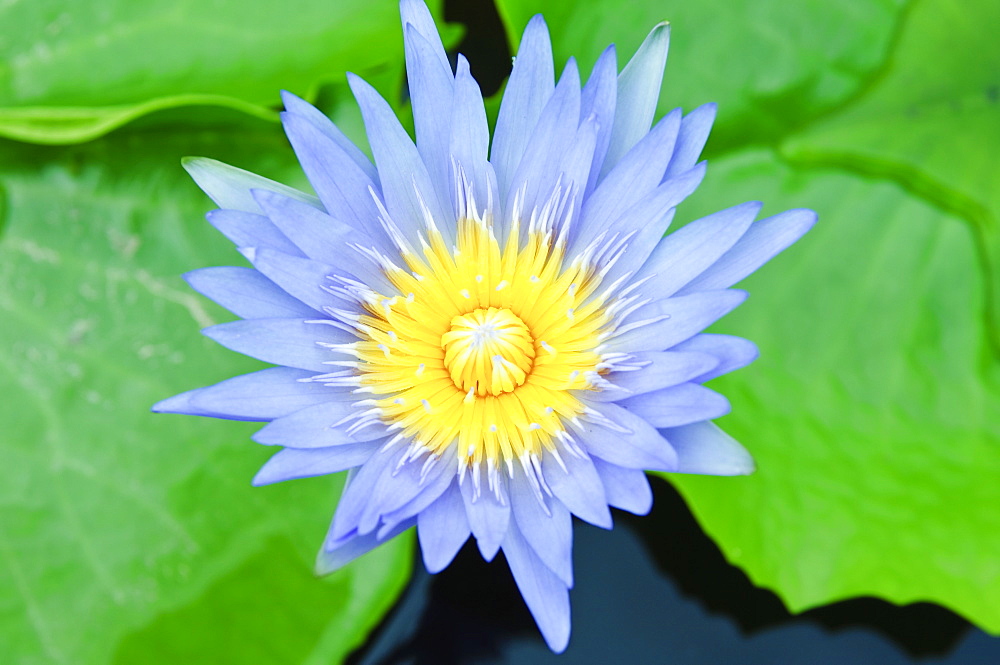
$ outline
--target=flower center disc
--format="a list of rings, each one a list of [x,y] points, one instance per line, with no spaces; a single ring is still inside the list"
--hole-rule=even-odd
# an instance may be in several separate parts
[[[452,318],[450,330],[442,335],[441,344],[445,352],[444,363],[455,385],[464,392],[474,391],[478,396],[495,395],[510,392],[524,383],[533,366],[535,356],[534,341],[525,323],[509,309],[491,307],[478,309]]]

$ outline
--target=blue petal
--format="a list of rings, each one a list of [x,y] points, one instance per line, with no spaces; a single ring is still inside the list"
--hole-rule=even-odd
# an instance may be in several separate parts
[[[620,216],[624,204],[640,201],[660,185],[661,175],[669,162],[680,125],[681,114],[678,108],[660,120],[655,127],[634,146],[602,180],[586,203],[581,220],[581,232],[585,234],[587,242],[606,226],[608,221]]]
[[[283,126],[298,159],[310,182],[319,195],[327,212],[333,217],[364,234],[374,231],[378,210],[372,198],[372,191],[379,193],[379,185],[335,142],[302,116],[285,112],[281,115]]]
[[[600,477],[609,505],[639,515],[646,515],[650,511],[653,501],[653,495],[647,478],[643,470],[624,468],[596,458],[593,461],[597,472]]]
[[[671,352],[642,352],[631,354],[635,361],[649,363],[640,370],[612,372],[603,377],[619,388],[587,393],[588,399],[599,402],[623,400],[635,395],[646,393],[693,380],[711,370],[719,364],[719,359],[709,353],[669,351]]]
[[[475,537],[481,554],[487,562],[494,558],[508,529],[510,522],[510,505],[501,473],[501,490],[505,500],[501,503],[489,488],[484,486],[479,496],[474,499],[471,479],[467,477],[460,487],[471,531]]]
[[[593,460],[588,457],[582,457],[567,452],[561,455],[565,471],[551,454],[543,455],[541,464],[545,480],[555,496],[574,514],[590,523],[603,528],[611,528],[612,521],[600,480],[595,469]]]
[[[363,535],[355,535],[331,542],[332,548],[328,550],[325,544],[318,554],[315,566],[316,575],[325,575],[333,572],[382,544],[386,543],[415,525],[415,520],[411,519],[397,525],[386,533],[371,532]]]
[[[424,562],[428,571],[433,574],[439,572],[448,566],[471,533],[462,496],[457,483],[453,483],[437,500],[419,514],[417,520],[418,527],[417,531]]]
[[[487,192],[489,187],[493,185],[490,181],[488,158],[489,142],[489,128],[481,91],[477,83],[469,71],[469,65],[464,56],[459,55],[455,84],[455,92],[451,118],[450,153],[463,170],[473,187],[480,210],[487,204]],[[498,194],[495,190],[491,192],[495,206]],[[456,215],[465,213],[456,209]]]
[[[696,383],[703,383],[717,377],[750,364],[758,357],[759,353],[756,346],[748,340],[742,338],[726,335],[705,333],[697,335],[673,347],[675,351],[708,353],[718,359],[718,365],[711,370],[691,380]]]
[[[705,167],[704,163],[681,176],[662,184],[638,202],[626,208],[623,213],[604,226],[593,225],[585,229],[573,242],[571,252],[585,249],[582,243],[585,238],[588,243],[598,232],[605,232],[609,238],[615,236],[624,237],[629,236],[628,250],[607,272],[604,279],[611,282],[626,274],[638,270],[659,242],[672,221],[675,207],[696,190],[704,177]]]
[[[521,532],[527,542],[546,566],[568,587],[573,586],[572,553],[572,520],[569,510],[558,500],[542,495],[537,495],[522,472],[516,470],[510,481],[510,497],[512,510],[517,529]]]
[[[600,127],[598,120],[595,115],[591,115],[582,121],[570,146],[558,164],[557,171],[563,175],[562,186],[573,188],[572,215],[567,222],[576,226],[585,199],[586,189]]]
[[[670,28],[665,22],[654,27],[620,75],[618,81],[616,112],[610,145],[602,172],[607,174],[624,154],[644,136],[651,126],[659,97],[668,50]]]
[[[327,372],[329,367],[325,362],[339,357],[329,350],[318,343],[349,343],[357,340],[352,335],[329,326],[298,319],[255,319],[221,324],[204,329],[202,333],[229,349],[269,363],[310,370]]]
[[[523,186],[522,209],[527,214],[547,201],[560,174],[559,169],[553,167],[553,163],[559,163],[573,145],[580,122],[580,79],[575,60],[570,58],[558,83],[531,132],[529,140],[512,178],[507,192],[505,210],[512,211],[514,202]]]
[[[676,469],[677,461],[676,454],[668,442],[644,419],[614,404],[590,402],[583,400],[585,404],[618,426],[615,430],[588,421],[583,423],[583,430],[577,434],[587,452],[608,462],[628,468],[645,469],[668,471]]]
[[[254,434],[252,440],[265,445],[275,445],[303,449],[328,447],[368,441],[385,437],[386,433],[383,425],[370,426],[352,434],[347,433],[350,424],[334,427],[339,421],[352,414],[364,410],[364,406],[357,406],[352,400],[338,400],[324,403],[309,407],[276,419]]]
[[[422,490],[397,508],[388,504],[382,514],[383,530],[388,525],[392,525],[416,515],[435,502],[441,495],[455,480],[454,468],[447,463],[441,464],[422,481]],[[462,509],[464,517],[464,505]]]
[[[350,242],[368,243],[367,229],[360,230],[329,215],[283,195],[255,189],[252,193],[263,211],[285,236],[309,258],[329,263],[335,262],[343,253],[345,245]]]
[[[640,323],[644,321],[654,321],[619,334],[607,341],[606,348],[610,351],[632,353],[643,351],[655,351],[667,349],[689,338],[726,314],[743,302],[747,296],[747,292],[736,290],[722,290],[695,293],[656,301],[639,308],[625,319],[626,323]]]
[[[752,473],[755,469],[754,461],[743,446],[713,423],[709,422],[697,422],[689,425],[661,430],[661,434],[672,444],[678,455],[678,465],[677,472],[682,473],[714,475],[744,475]]]
[[[282,417],[305,408],[338,400],[343,392],[319,383],[306,380],[314,373],[302,370],[284,367],[277,367],[235,377],[214,385],[190,391],[162,401],[153,407],[153,412],[168,413],[182,413],[238,420],[266,421]]]
[[[568,644],[570,633],[570,610],[568,590],[566,586],[542,561],[529,545],[515,526],[508,530],[502,545],[506,559],[523,598],[547,644],[553,652],[562,653]]]
[[[664,180],[671,178],[690,169],[696,164],[710,133],[716,114],[716,106],[713,102],[699,107],[684,117],[681,122],[681,126],[673,156],[664,175]]]
[[[305,255],[266,217],[259,214],[224,209],[211,211],[206,214],[206,219],[218,230],[238,247],[268,247],[294,255]]]
[[[805,209],[795,209],[755,222],[737,244],[708,269],[678,292],[687,293],[699,290],[725,288],[743,279],[796,241],[813,226],[816,220],[816,212]]]
[[[596,116],[598,127],[592,163],[584,196],[588,198],[597,185],[600,170],[606,156],[611,136],[615,112],[617,89],[617,69],[615,48],[613,44],[604,51],[595,64],[581,95],[581,117],[586,118],[592,115]]]
[[[245,248],[240,250],[259,272],[289,295],[313,309],[313,318],[320,318],[319,313],[331,308],[356,309],[356,304],[336,296],[323,288],[334,284],[327,278],[334,272],[330,266],[310,260],[267,249]]]
[[[376,525],[372,525],[370,529],[360,530],[359,525],[362,515],[380,485],[380,480],[386,473],[390,473],[406,451],[405,445],[395,445],[386,450],[381,442],[374,442],[370,444],[354,444],[363,446],[374,445],[377,449],[365,463],[348,477],[332,523],[328,538],[340,539],[353,532],[364,533],[372,531]],[[355,446],[344,446],[344,448],[350,448]],[[337,446],[333,450],[341,448]]]
[[[554,89],[554,69],[551,45],[546,24],[540,15],[536,15],[529,22],[522,37],[520,46],[502,99],[494,134],[491,156],[491,161],[495,168],[499,185],[499,195],[505,199],[510,190],[515,171],[520,163],[539,118]]]
[[[353,445],[311,449],[306,450],[289,448],[280,451],[270,458],[258,472],[253,480],[253,486],[259,486],[289,480],[335,473],[364,464],[375,452],[382,445],[383,441],[373,441]]]
[[[320,202],[314,197],[244,170],[207,158],[196,157],[182,159],[182,165],[199,186],[219,207],[241,211],[255,213],[260,212],[250,193],[251,189],[257,188],[280,192],[306,202],[320,208]]]
[[[404,36],[406,67],[409,93],[411,101],[417,148],[440,200],[447,201],[451,169],[449,159],[449,147],[451,132],[450,123],[453,105],[455,79],[442,47],[433,45],[412,25],[404,25]]]
[[[312,105],[289,92],[281,91],[281,97],[286,110],[290,114],[301,116],[340,148],[373,182],[377,182],[377,173],[374,166],[366,155],[324,114]]]
[[[432,45],[436,57],[445,67],[449,67],[447,55],[432,16],[426,4],[421,0],[400,0],[400,14],[402,26],[412,25],[420,35]]]
[[[701,274],[737,243],[751,225],[762,205],[758,202],[748,202],[710,215],[690,223],[662,239],[636,275],[636,279],[651,278],[641,289],[651,297],[660,298],[672,295]]]
[[[240,317],[245,319],[268,318],[302,318],[318,316],[316,311],[290,295],[254,269],[242,267],[209,267],[186,273],[183,277],[193,289]]]
[[[419,246],[418,233],[424,226],[424,212],[420,203],[421,199],[447,240],[453,231],[454,215],[446,215],[426,168],[415,146],[399,122],[391,108],[371,86],[356,76],[349,74],[348,78],[351,88],[360,107],[380,178],[386,207],[396,225],[414,246]]]
[[[725,397],[703,386],[692,383],[685,383],[680,385],[632,397],[617,403],[623,408],[638,416],[653,426],[658,428],[685,425],[704,420],[720,417],[730,412],[730,405]]]
[[[436,461],[429,467],[424,467],[425,459],[411,460],[402,465],[386,469],[377,481],[366,505],[359,518],[358,528],[363,534],[376,527],[382,517],[403,507],[429,492],[432,496],[427,497],[428,504],[444,490],[455,475],[454,461],[456,445],[452,444],[449,448],[442,452]]]

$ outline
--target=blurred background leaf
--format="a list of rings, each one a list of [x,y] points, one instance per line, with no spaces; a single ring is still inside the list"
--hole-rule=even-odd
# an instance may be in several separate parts
[[[88,141],[143,115],[170,108],[217,105],[276,121],[280,90],[287,89],[312,99],[323,82],[341,82],[348,70],[370,77],[388,69],[401,72],[402,40],[397,3],[391,0],[298,0],[281,6],[262,0],[197,2],[193,0],[106,0],[94,3],[70,3],[63,0],[0,3],[0,116],[0,136],[50,145]],[[445,28],[445,36],[453,42],[458,30]],[[436,15],[440,17],[440,2],[430,2]]]
[[[169,395],[258,368],[260,364],[223,350],[195,333],[198,328],[233,317],[190,291],[178,275],[195,267],[234,263],[235,250],[201,218],[210,204],[179,167],[180,156],[192,151],[219,156],[291,182],[301,180],[277,130],[233,133],[126,133],[75,149],[34,149],[5,144],[0,175],[8,200],[0,252],[0,394],[5,395],[0,473],[0,616],[4,663],[132,663],[175,662],[216,663],[304,662],[314,651],[321,662],[335,662],[359,644],[395,598],[410,574],[410,541],[406,537],[318,584],[312,577],[312,562],[337,500],[341,478],[323,478],[255,490],[248,481],[272,451],[248,442],[255,425],[150,414],[150,404]]]

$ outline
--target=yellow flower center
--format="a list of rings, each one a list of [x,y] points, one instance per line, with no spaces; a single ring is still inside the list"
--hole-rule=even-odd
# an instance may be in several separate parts
[[[442,336],[442,346],[445,351],[444,363],[457,387],[464,392],[474,388],[477,396],[494,395],[511,392],[523,384],[532,368],[535,355],[534,342],[526,325],[510,309],[490,307],[476,309],[468,314],[455,316],[452,320],[450,330]]]
[[[389,295],[369,293],[356,326],[365,339],[348,346],[357,359],[355,384],[376,398],[369,402],[399,440],[410,442],[413,457],[424,451],[438,456],[455,442],[460,466],[477,467],[484,460],[491,469],[536,463],[544,450],[555,451],[557,439],[567,439],[564,423],[585,413],[576,391],[594,389],[603,358],[597,349],[611,324],[605,306],[610,293],[596,294],[601,276],[593,262],[577,260],[564,267],[565,243],[535,222],[522,240],[516,222],[502,245],[489,222],[477,217],[459,220],[456,242],[451,247],[432,226],[419,252],[402,250],[405,269],[381,258],[385,274],[398,292]]]

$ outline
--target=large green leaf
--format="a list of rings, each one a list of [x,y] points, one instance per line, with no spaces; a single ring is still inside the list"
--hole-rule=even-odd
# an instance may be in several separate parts
[[[0,184],[7,195],[0,247],[0,382],[4,433],[0,441],[0,631],[4,663],[265,663],[336,662],[359,643],[392,602],[410,574],[410,540],[406,536],[324,580],[312,577],[312,564],[337,500],[340,478],[320,478],[261,488],[249,486],[256,468],[273,452],[248,441],[254,425],[149,413],[153,402],[260,366],[198,336],[198,327],[233,318],[190,291],[178,275],[195,267],[242,262],[232,248],[201,217],[211,204],[184,175],[178,161],[183,154],[208,154],[281,179],[293,175],[289,151],[277,128],[267,133],[129,133],[78,148],[44,149],[0,143]]]
[[[878,595],[899,603],[930,599],[950,607],[992,632],[1000,633],[1000,364],[996,317],[1000,163],[995,159],[1000,146],[1000,49],[984,27],[1000,21],[1000,4],[927,0],[913,7],[882,77],[862,96],[840,112],[786,141],[779,154],[763,152],[732,156],[715,163],[695,214],[748,198],[762,198],[774,209],[804,205],[820,210],[820,223],[803,242],[745,283],[754,297],[719,327],[757,340],[763,355],[755,366],[719,381],[715,386],[733,399],[734,413],[721,422],[757,456],[759,472],[749,479],[674,478],[702,522],[731,560],[745,568],[757,583],[776,589],[794,610],[855,595]]]
[[[620,67],[624,66],[654,24],[666,20],[671,22],[672,34],[660,113],[681,105],[689,110],[710,100],[719,103],[720,112],[711,143],[717,151],[749,143],[768,144],[783,137],[790,129],[843,102],[869,80],[885,57],[903,0],[864,0],[783,2],[779,0],[744,0],[696,3],[685,0],[643,0],[623,3],[618,0],[495,0],[513,48],[531,15],[542,12],[550,29],[557,64],[575,56],[586,73],[606,46],[615,42]]]
[[[364,0],[305,0],[278,10],[274,3],[261,0],[198,2],[191,0],[106,0],[100,3],[67,3],[63,0],[36,0],[0,4],[0,25],[5,26],[0,44],[0,136],[39,143],[73,143],[92,139],[142,115],[177,107],[216,105],[274,119],[281,88],[311,97],[322,82],[341,81],[347,70],[369,75],[388,68],[398,71],[402,61],[402,37],[396,1],[368,2]],[[437,16],[441,2],[430,2]]]

